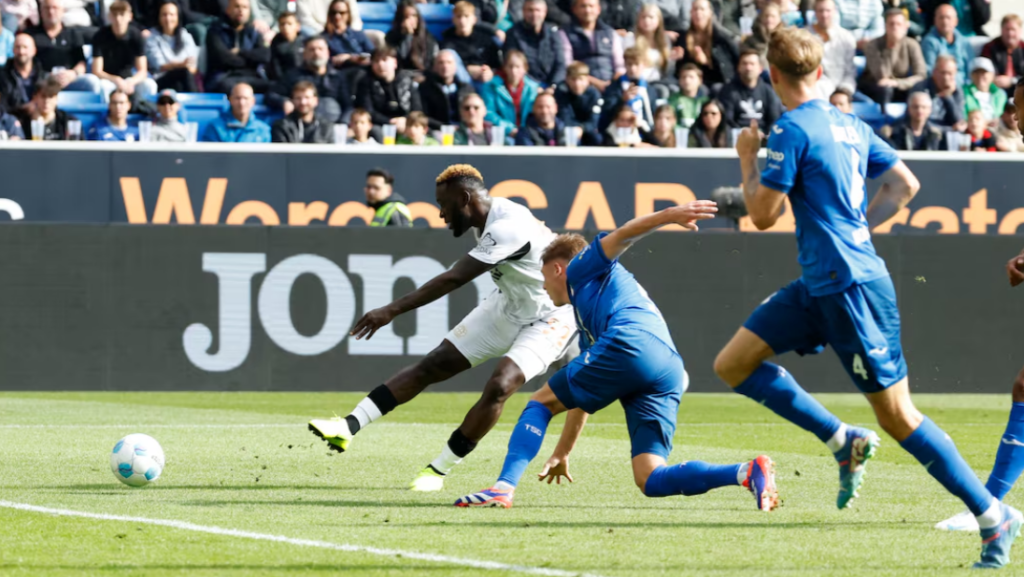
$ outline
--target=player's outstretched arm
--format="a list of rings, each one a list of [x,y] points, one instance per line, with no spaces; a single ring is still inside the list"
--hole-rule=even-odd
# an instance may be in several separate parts
[[[892,218],[913,199],[920,188],[920,184],[916,177],[902,161],[898,161],[890,169],[881,175],[880,180],[882,185],[868,206],[866,217],[870,229],[874,229]]]
[[[689,230],[699,230],[696,221],[713,218],[718,209],[715,202],[708,200],[698,200],[675,206],[631,220],[624,225],[601,239],[601,246],[607,257],[611,260],[616,259],[637,241],[660,227],[671,224],[678,224]]]
[[[430,303],[446,295],[488,271],[496,265],[482,262],[468,255],[463,257],[449,270],[435,277],[417,289],[385,306],[368,312],[355,324],[350,333],[355,339],[371,338],[376,331],[389,323],[397,316]]]
[[[554,480],[559,484],[563,476],[570,482],[574,481],[568,470],[568,459],[578,440],[589,416],[586,412],[579,408],[568,411],[561,436],[555,450],[552,455],[547,461],[538,476],[540,481],[547,479],[549,485]]]

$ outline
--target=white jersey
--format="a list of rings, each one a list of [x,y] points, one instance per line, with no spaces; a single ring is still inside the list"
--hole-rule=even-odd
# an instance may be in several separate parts
[[[510,200],[492,197],[492,203],[483,231],[473,228],[478,244],[468,255],[486,264],[498,264],[491,271],[492,279],[506,299],[502,312],[509,320],[521,325],[526,325],[546,317],[556,309],[543,287],[541,255],[557,235],[535,217],[529,209]]]

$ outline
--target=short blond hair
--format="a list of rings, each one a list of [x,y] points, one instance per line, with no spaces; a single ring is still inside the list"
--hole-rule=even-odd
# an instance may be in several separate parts
[[[634,62],[642,65],[646,65],[646,51],[641,51],[637,46],[632,46],[632,47],[625,49],[623,53],[623,61],[627,63]]]
[[[453,12],[454,15],[460,15],[468,12],[470,14],[476,16],[476,9],[475,5],[470,2],[466,0],[461,0],[454,5]]]
[[[589,243],[581,235],[574,233],[566,233],[558,236],[547,246],[542,255],[542,263],[545,264],[554,260],[571,261],[576,255],[587,247]]]
[[[456,164],[448,167],[436,178],[436,184],[439,185],[449,183],[456,180],[463,180],[478,181],[482,188],[484,181],[481,174],[474,166],[467,164]]]
[[[567,66],[567,78],[576,78],[589,75],[590,71],[589,66],[585,63],[580,61],[576,61]]]
[[[1024,20],[1019,15],[1011,13],[1006,15],[1002,18],[1000,26],[1002,27],[1009,23],[1014,23],[1020,26],[1024,24]]]
[[[820,67],[823,56],[823,46],[821,42],[805,29],[790,27],[783,27],[778,29],[771,35],[768,46],[767,59],[770,64],[785,76],[794,79],[800,79],[813,73]]]

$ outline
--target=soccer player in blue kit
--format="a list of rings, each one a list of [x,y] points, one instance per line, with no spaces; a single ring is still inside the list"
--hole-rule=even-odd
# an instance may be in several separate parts
[[[816,84],[821,75],[822,44],[807,31],[787,27],[771,35],[767,55],[773,87],[788,110],[769,131],[766,167],[759,174],[757,160],[761,139],[755,122],[738,136],[736,148],[740,158],[746,204],[753,223],[762,230],[774,225],[788,194],[794,215],[802,276],[768,298],[753,313],[715,360],[715,372],[730,386],[816,436],[832,451],[840,467],[839,509],[847,508],[862,482],[865,462],[876,454],[880,438],[872,430],[846,425],[803,390],[785,369],[766,361],[785,352],[817,353],[830,344],[850,376],[869,401],[881,427],[914,456],[937,481],[965,503],[980,525],[982,540],[981,560],[975,568],[998,568],[1006,565],[1022,519],[1021,513],[995,499],[961,457],[950,437],[915,407],[910,398],[906,363],[902,354],[895,290],[883,260],[875,254],[869,230],[891,219],[921,187],[916,178],[890,148],[866,124],[819,99]],[[866,201],[865,178],[880,179],[883,184],[869,205]]]
[[[623,406],[632,446],[632,461],[635,484],[649,497],[701,494],[722,486],[743,485],[755,495],[758,508],[768,512],[779,504],[771,459],[764,455],[744,464],[720,465],[692,461],[670,466],[665,462],[671,450],[680,399],[687,385],[687,374],[662,315],[635,278],[617,260],[638,239],[663,226],[674,223],[696,231],[696,221],[713,217],[718,208],[712,201],[695,201],[634,219],[610,234],[602,233],[589,245],[579,234],[562,234],[547,247],[542,257],[543,285],[555,306],[574,305],[582,353],[532,396],[513,430],[502,472],[494,487],[460,498],[454,505],[511,508],[515,489],[529,462],[538,454],[547,426],[554,415],[569,410],[558,447],[539,477],[572,480],[568,473],[568,457],[589,415],[619,400]]]

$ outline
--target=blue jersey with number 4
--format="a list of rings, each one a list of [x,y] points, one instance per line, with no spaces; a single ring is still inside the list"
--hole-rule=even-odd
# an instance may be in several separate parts
[[[772,126],[768,139],[767,164],[761,175],[761,183],[767,187],[789,195],[796,224],[796,234],[803,280],[812,296],[821,296],[841,292],[854,285],[867,283],[888,276],[885,262],[875,253],[865,215],[867,208],[865,178],[877,178],[899,162],[895,151],[872,131],[868,125],[851,115],[845,114],[823,100],[814,100],[786,113]]]

